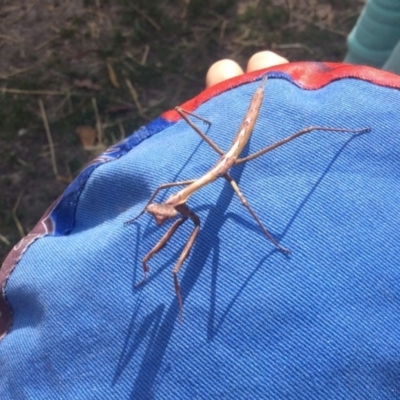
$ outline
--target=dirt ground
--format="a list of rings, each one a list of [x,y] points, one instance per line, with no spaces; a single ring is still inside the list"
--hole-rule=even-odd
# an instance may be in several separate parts
[[[354,24],[365,1],[353,0],[177,0],[2,0],[0,5],[0,263],[18,240],[33,228],[38,219],[90,159],[107,147],[165,111],[198,94],[204,87],[205,73],[212,62],[222,58],[233,58],[245,67],[247,59],[256,51],[271,49],[293,61],[304,60],[342,61],[346,51],[346,37]]]

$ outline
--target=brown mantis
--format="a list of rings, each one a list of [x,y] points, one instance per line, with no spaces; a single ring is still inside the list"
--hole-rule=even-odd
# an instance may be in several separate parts
[[[142,259],[144,277],[136,286],[144,282],[149,271],[148,262],[152,257],[164,248],[171,237],[184,222],[189,219],[193,222],[194,227],[172,271],[175,291],[178,299],[180,316],[182,322],[182,300],[179,282],[177,276],[184,262],[189,255],[200,229],[200,219],[186,204],[192,194],[221,177],[230,184],[243,205],[249,212],[269,240],[280,250],[285,253],[291,253],[288,249],[280,245],[273,236],[264,226],[240,190],[238,185],[229,173],[230,168],[255,159],[301,136],[314,131],[323,131],[344,132],[357,134],[371,131],[368,128],[353,130],[320,126],[311,126],[303,129],[250,155],[240,158],[240,155],[251,135],[260,110],[264,94],[264,89],[267,78],[266,74],[253,96],[246,114],[236,134],[228,151],[224,152],[193,123],[189,120],[188,115],[195,117],[205,122],[209,123],[208,121],[179,107],[174,108],[193,130],[213,149],[220,155],[218,162],[204,175],[197,179],[163,184],[156,189],[141,212],[134,218],[125,223],[131,224],[147,211],[153,216],[157,225],[161,225],[168,220],[180,216],[171,226],[155,246]],[[183,189],[169,196],[167,200],[161,204],[153,202],[158,193],[162,190],[176,186],[185,186]]]

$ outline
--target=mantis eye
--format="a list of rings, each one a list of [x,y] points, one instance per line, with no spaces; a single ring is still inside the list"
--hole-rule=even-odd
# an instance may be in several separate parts
[[[177,210],[172,206],[164,204],[157,204],[153,203],[149,205],[148,205],[146,209],[148,213],[152,215],[154,218],[158,226],[162,225],[166,220],[173,218],[178,214]]]

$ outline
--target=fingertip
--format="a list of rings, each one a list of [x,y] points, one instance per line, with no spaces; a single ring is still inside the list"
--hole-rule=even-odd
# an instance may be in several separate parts
[[[277,65],[288,63],[289,61],[285,58],[271,51],[260,51],[262,52],[255,53],[249,60],[247,65],[246,72],[250,72],[271,67]]]
[[[228,79],[238,76],[244,73],[242,69],[239,64],[232,60],[228,59],[224,59],[216,62],[212,64],[208,70],[206,77],[206,87],[209,87]]]

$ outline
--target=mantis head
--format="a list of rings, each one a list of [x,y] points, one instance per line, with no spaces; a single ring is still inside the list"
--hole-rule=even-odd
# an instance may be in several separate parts
[[[166,220],[173,218],[178,215],[178,211],[171,205],[165,204],[161,204],[154,203],[150,204],[146,207],[146,211],[153,216],[158,226],[162,225]]]

